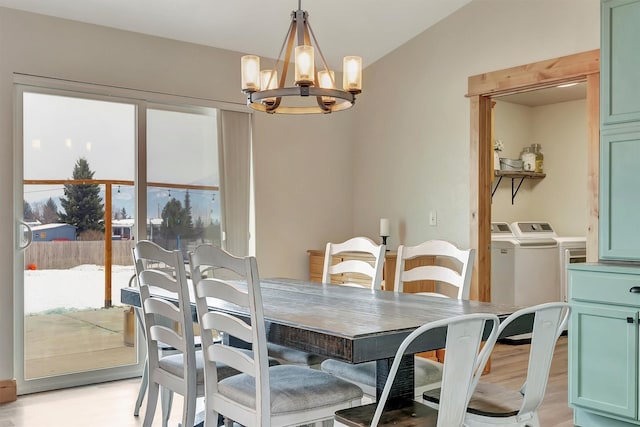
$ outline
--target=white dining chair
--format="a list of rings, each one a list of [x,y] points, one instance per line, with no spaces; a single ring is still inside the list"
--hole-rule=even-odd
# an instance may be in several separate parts
[[[437,287],[435,292],[419,292],[423,294],[437,296],[448,296],[466,300],[469,298],[475,251],[474,249],[460,249],[452,243],[444,240],[429,240],[415,246],[399,245],[397,252],[397,258],[394,288],[395,292],[403,292],[405,282],[424,280],[431,280],[435,282]],[[418,266],[405,271],[405,261],[424,256],[431,256],[436,258],[436,265]],[[446,290],[447,286],[452,287],[454,291]]]
[[[466,407],[497,338],[499,321],[498,317],[492,314],[481,314],[475,313],[428,323],[420,327],[407,336],[400,345],[397,351],[381,396],[377,403],[336,412],[334,427],[369,427],[406,425],[448,427],[457,427],[463,425]],[[450,355],[444,362],[441,405],[437,408],[431,408],[412,399],[397,398],[388,402],[388,398],[402,357],[416,338],[440,328],[446,328],[446,350]],[[483,336],[488,325],[491,331],[482,347]]]
[[[182,426],[193,425],[195,416],[196,396],[203,396],[203,381],[199,390],[197,386],[198,372],[203,380],[203,368],[201,363],[198,371],[188,287],[183,257],[180,251],[169,251],[150,241],[137,241],[133,251],[133,255],[139,287],[147,347],[148,391],[147,404],[143,426],[151,427],[154,418],[160,386],[163,390],[163,394],[176,392],[184,396],[184,400]],[[158,349],[165,345],[175,349],[176,353],[168,356],[162,356]],[[163,427],[169,418],[171,397],[168,397],[169,404],[163,416]],[[154,292],[164,292],[165,298],[154,296]],[[173,298],[176,303],[170,302],[166,297]]]
[[[381,289],[382,285],[383,268],[385,259],[385,245],[381,244],[377,244],[367,237],[354,237],[342,243],[327,243],[325,251],[325,257],[323,267],[322,283],[328,284],[332,283],[332,275],[350,275],[356,274],[364,276],[364,283],[350,281],[348,276],[346,281],[340,281],[345,285],[368,287],[377,290]],[[356,253],[368,256],[369,260],[350,258],[336,262],[334,258],[346,253],[352,254]]]
[[[455,294],[458,299],[468,299],[474,255],[474,249],[461,250],[449,242],[441,240],[430,240],[416,246],[406,246],[402,245],[398,246],[394,292],[404,292],[404,282],[428,280],[438,281],[438,289],[445,290],[443,285],[448,284],[457,288]],[[376,362],[371,362],[355,365],[332,359],[328,359],[321,364],[322,370],[359,385],[367,397],[375,400],[376,382]],[[430,389],[439,387],[442,376],[443,365],[439,362],[422,357],[415,357],[415,399],[421,399],[423,392]],[[405,261],[424,256],[432,256],[436,258],[439,265],[418,266],[405,271]],[[423,292],[417,294],[444,297],[449,295],[433,292]]]
[[[301,425],[332,419],[334,411],[361,404],[362,392],[358,387],[320,371],[291,365],[268,366],[265,324],[257,265],[255,257],[236,257],[213,245],[200,245],[190,255],[193,285],[205,359],[205,427],[217,426],[218,414],[224,416],[228,423],[232,421],[247,427],[267,425]],[[226,345],[212,343],[209,333],[212,329],[252,344],[253,353],[248,354]],[[247,312],[247,318],[220,311],[209,311],[207,298],[245,308]],[[236,274],[242,281],[205,277],[200,273],[210,269],[226,269]],[[216,366],[223,362],[242,373],[222,380],[217,374]]]
[[[569,303],[558,302],[540,304],[517,311],[504,320],[499,329],[499,336],[503,335],[510,326],[512,322],[522,316],[533,316],[533,330],[530,347],[527,374],[521,387],[514,389],[498,384],[480,381],[477,385],[469,403],[465,420],[465,425],[472,427],[507,426],[516,427],[540,427],[538,410],[544,398],[550,369],[557,340],[562,333],[567,322],[570,312]],[[424,392],[425,403],[434,407],[439,404],[439,389]]]

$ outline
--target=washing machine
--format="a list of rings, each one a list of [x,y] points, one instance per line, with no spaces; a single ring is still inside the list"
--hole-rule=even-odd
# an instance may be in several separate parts
[[[560,301],[568,302],[568,268],[569,264],[586,262],[586,237],[557,237],[554,239],[558,242],[559,262]]]
[[[504,227],[497,224],[491,228],[498,232],[492,233],[491,254],[491,302],[520,306],[529,306],[545,302],[560,301],[559,266],[558,243],[555,239],[556,235],[549,223],[543,222],[529,221],[531,222],[515,222],[510,225],[510,237]],[[501,227],[503,231],[499,232]]]

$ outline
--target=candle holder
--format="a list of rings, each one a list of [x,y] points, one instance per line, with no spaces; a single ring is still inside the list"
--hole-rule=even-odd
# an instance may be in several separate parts
[[[388,236],[380,236],[382,239],[382,244],[385,245],[385,251],[389,251],[389,250],[386,245],[387,245],[387,240]]]

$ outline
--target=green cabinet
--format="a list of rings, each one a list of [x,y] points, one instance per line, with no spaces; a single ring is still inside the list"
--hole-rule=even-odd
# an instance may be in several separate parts
[[[636,0],[603,0],[601,5],[601,121],[603,125],[634,121],[640,121],[640,87],[638,83],[640,76],[640,18],[640,2]]]
[[[600,191],[599,246],[600,260],[640,260],[640,123],[606,128],[601,131],[600,150]],[[637,55],[640,56],[640,44]],[[640,79],[640,68],[638,71]]]
[[[633,426],[640,425],[638,409],[639,385],[638,372],[640,361],[639,353],[640,268],[601,264],[574,264],[569,267],[569,296],[572,309],[569,331],[569,402],[574,410],[574,423],[579,426]]]
[[[640,225],[637,220],[640,212],[640,173],[638,173],[640,156],[640,0],[601,0],[601,126],[600,131],[599,254],[600,260],[640,261]]]
[[[603,263],[593,264],[573,264],[569,266],[569,301],[572,307],[569,329],[569,403],[574,411],[574,425],[586,427],[640,427],[640,328],[639,324],[640,300],[640,190],[640,0],[601,0],[601,76],[600,101],[601,105],[599,203],[599,257]]]

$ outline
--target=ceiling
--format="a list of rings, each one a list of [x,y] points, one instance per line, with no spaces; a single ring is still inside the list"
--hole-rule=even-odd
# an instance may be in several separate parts
[[[495,97],[497,100],[533,107],[583,99],[586,99],[586,83],[582,82],[575,85],[566,87],[553,87],[529,91],[510,95]]]
[[[0,6],[157,36],[273,58],[278,55],[290,22],[290,13],[298,7],[297,0],[35,0],[0,0]],[[399,0],[393,1],[371,0],[304,0],[301,8],[309,13],[309,20],[322,50],[331,68],[342,69],[342,56],[358,55],[363,57],[363,66],[366,67],[466,4],[472,0]]]

